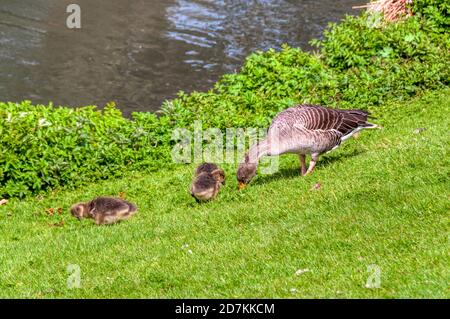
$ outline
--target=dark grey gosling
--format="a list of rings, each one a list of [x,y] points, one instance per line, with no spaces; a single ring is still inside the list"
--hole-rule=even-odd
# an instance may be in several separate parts
[[[111,224],[128,219],[137,212],[137,207],[133,204],[127,201],[118,198],[108,197],[99,197],[86,203],[78,203],[73,205],[70,210],[72,215],[78,219],[85,218],[90,218],[94,220],[97,225]]]
[[[220,190],[221,186],[225,183],[225,174],[223,170],[219,168],[216,164],[210,163],[201,163],[197,168],[195,172],[195,176],[190,189],[191,196],[195,198],[197,202],[203,202],[211,200],[215,198]]]

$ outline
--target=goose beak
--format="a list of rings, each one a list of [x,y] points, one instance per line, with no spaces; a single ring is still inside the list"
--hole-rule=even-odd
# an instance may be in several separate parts
[[[245,188],[246,186],[246,184],[242,182],[239,182],[239,184],[238,189],[241,190]]]

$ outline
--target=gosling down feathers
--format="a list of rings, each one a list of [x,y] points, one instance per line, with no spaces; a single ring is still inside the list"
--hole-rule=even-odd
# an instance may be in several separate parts
[[[121,199],[109,197],[99,197],[87,203],[80,203],[74,204],[71,208],[71,214],[78,219],[85,218],[89,218],[93,219],[97,225],[106,224],[110,224],[127,219],[134,215],[137,211],[137,207],[133,204],[127,201]]]
[[[190,191],[191,195],[195,198],[197,202],[204,202],[215,198],[225,181],[225,174],[223,170],[219,168],[216,164],[210,163],[202,163],[196,168],[194,179],[191,186]]]
[[[299,154],[301,165],[301,174],[306,175],[312,172],[321,154],[332,150],[338,147],[341,143],[349,138],[354,134],[364,129],[377,127],[377,125],[367,122],[369,113],[362,110],[349,110],[333,109],[322,106],[308,105],[301,105],[289,108],[281,112],[273,119],[268,131],[266,138],[253,145],[246,154],[244,160],[239,166],[237,173],[237,177],[239,184],[241,190],[256,174],[259,159],[263,156],[274,156],[289,153]],[[306,170],[305,156],[311,153],[311,160]]]

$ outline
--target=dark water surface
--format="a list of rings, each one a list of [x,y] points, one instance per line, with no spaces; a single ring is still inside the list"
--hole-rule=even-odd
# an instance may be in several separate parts
[[[101,106],[112,100],[127,114],[139,110],[153,111],[158,109],[164,100],[174,97],[178,91],[208,90],[222,74],[238,70],[246,56],[253,51],[279,47],[284,43],[309,49],[308,41],[320,36],[327,23],[340,20],[346,13],[357,14],[351,7],[368,1],[359,0],[194,0],[0,0],[0,101],[17,101],[28,99],[36,103],[47,103],[52,100],[56,105],[78,106],[95,104]],[[75,30],[66,28],[66,6],[71,3],[80,4],[82,29]]]

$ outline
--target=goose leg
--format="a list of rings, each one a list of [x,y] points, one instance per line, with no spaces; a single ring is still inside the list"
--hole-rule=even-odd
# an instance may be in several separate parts
[[[305,163],[306,156],[303,154],[299,154],[301,166],[301,174],[303,177],[306,173],[307,172],[306,167],[306,161]]]
[[[311,173],[314,169],[317,162],[319,158],[319,155],[317,154],[312,154],[312,157],[310,162],[309,167],[305,175],[307,175]]]

